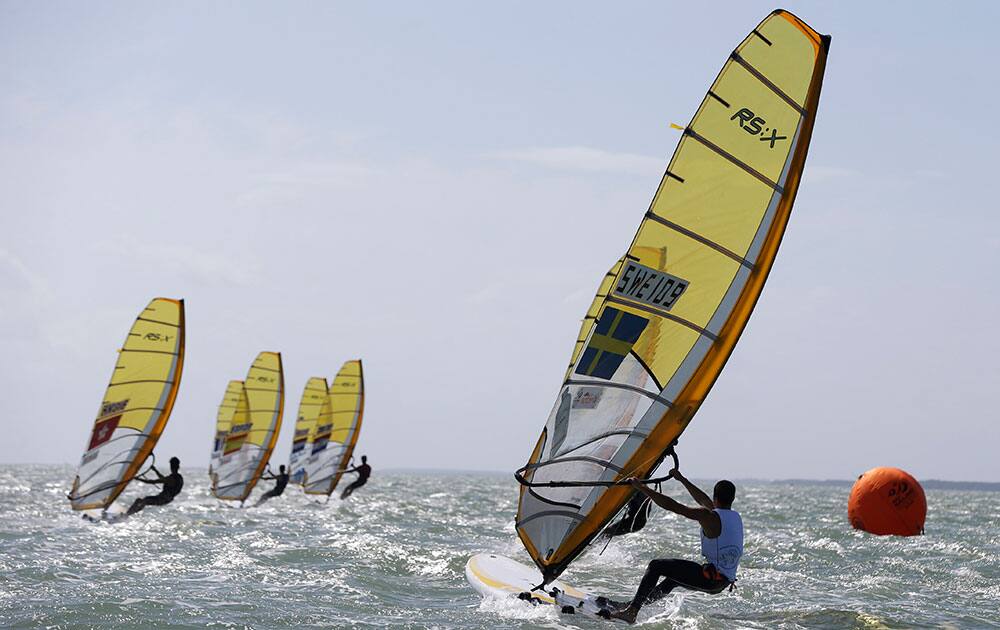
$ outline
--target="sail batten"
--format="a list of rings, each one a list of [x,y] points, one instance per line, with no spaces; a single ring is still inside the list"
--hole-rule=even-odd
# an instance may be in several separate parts
[[[217,465],[212,471],[212,492],[218,499],[245,501],[257,483],[269,460],[281,426],[284,402],[284,382],[280,352],[261,352],[255,359],[242,383],[235,381],[230,383],[236,403],[224,441]],[[234,383],[240,383],[238,389]],[[227,388],[227,397],[231,394]]]
[[[312,428],[308,441],[308,455],[304,462],[303,486],[306,494],[331,495],[348,466],[360,433],[364,406],[364,380],[361,359],[345,362],[330,385],[321,410]]]
[[[183,300],[154,298],[137,318],[118,353],[118,358],[92,427],[90,439],[81,461],[69,496],[73,510],[104,509],[111,505],[137,474],[145,461],[150,455],[170,416],[179,388],[183,366],[185,330]]]
[[[627,476],[649,477],[690,422],[728,359],[755,305],[774,260],[801,177],[817,106],[829,41],[789,13],[778,10],[767,17],[729,56],[679,141],[657,191],[625,255],[605,277],[584,320],[561,390],[527,465],[518,472],[521,488],[516,524],[519,537],[548,582],[558,576],[627,501],[632,489],[617,484]]]

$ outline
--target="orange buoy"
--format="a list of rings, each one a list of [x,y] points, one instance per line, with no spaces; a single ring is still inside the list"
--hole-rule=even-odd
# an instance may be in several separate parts
[[[922,534],[927,510],[926,499],[923,489],[916,479],[901,469],[890,467],[876,467],[862,474],[853,486],[848,503],[848,518],[853,528],[879,535],[891,535],[910,536]]]

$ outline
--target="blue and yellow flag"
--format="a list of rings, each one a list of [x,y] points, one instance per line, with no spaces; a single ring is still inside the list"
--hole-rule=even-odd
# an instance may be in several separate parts
[[[631,350],[648,323],[648,319],[607,306],[597,322],[589,343],[583,352],[575,373],[610,380],[622,362]]]

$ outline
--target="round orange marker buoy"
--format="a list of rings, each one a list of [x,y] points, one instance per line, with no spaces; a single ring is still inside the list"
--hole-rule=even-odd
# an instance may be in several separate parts
[[[876,467],[862,474],[854,484],[848,503],[848,517],[852,527],[877,535],[892,535],[909,536],[922,534],[927,511],[926,498],[922,487],[913,477],[901,469],[890,467]]]

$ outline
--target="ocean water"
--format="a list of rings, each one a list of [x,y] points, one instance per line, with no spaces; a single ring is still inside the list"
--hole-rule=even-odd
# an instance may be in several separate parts
[[[348,501],[315,504],[293,488],[260,509],[232,509],[210,497],[205,470],[187,469],[185,490],[172,506],[150,509],[118,525],[89,524],[70,511],[64,498],[74,471],[66,466],[0,466],[0,627],[237,628],[334,627],[455,628],[609,628],[610,621],[560,615],[551,607],[533,607],[520,601],[483,601],[466,583],[463,567],[471,554],[488,550],[529,562],[513,530],[516,484],[508,475],[376,471],[369,484]],[[1000,627],[1000,493],[930,490],[927,535],[908,539],[875,537],[850,530],[845,515],[849,486],[741,483],[737,503],[747,525],[746,551],[736,592],[713,596],[675,591],[671,598],[642,610],[638,624],[645,628],[949,628]],[[695,557],[698,543],[694,525],[661,512],[653,516],[643,533],[615,541],[600,556],[595,548],[572,566],[563,579],[592,592],[629,596],[650,557]],[[680,499],[682,490],[672,485],[671,494]]]

